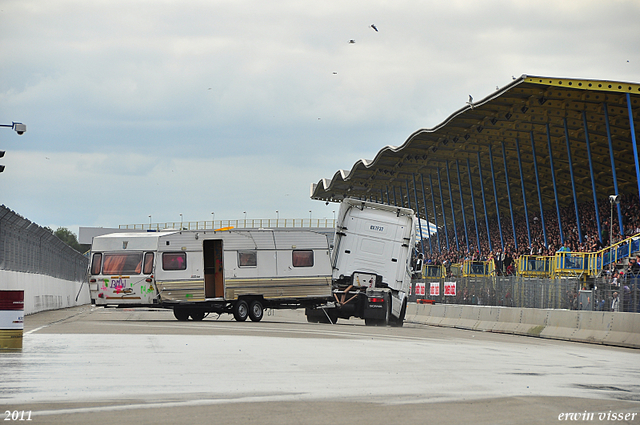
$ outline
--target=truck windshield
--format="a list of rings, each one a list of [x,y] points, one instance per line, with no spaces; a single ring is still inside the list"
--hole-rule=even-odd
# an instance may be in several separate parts
[[[103,274],[107,275],[126,274],[140,274],[142,263],[142,253],[104,253]]]

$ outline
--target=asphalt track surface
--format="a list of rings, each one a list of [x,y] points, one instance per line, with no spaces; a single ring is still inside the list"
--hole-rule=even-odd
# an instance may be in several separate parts
[[[65,424],[492,424],[544,424],[565,422],[568,416],[583,423],[640,423],[640,354],[638,350],[437,327],[406,323],[404,328],[368,327],[360,320],[340,321],[337,325],[307,323],[302,311],[272,311],[259,323],[234,321],[230,315],[210,316],[201,322],[177,322],[170,311],[149,309],[108,309],[86,306],[26,316],[23,350],[19,352],[0,352],[0,419],[2,423]],[[30,421],[19,421],[30,413]]]

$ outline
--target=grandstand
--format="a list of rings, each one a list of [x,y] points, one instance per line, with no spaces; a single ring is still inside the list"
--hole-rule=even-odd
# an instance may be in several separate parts
[[[636,131],[640,110],[640,84],[636,83],[532,76],[524,75],[481,100],[469,103],[435,127],[416,131],[399,147],[383,147],[372,160],[361,159],[349,170],[338,170],[332,178],[312,184],[311,198],[335,203],[348,197],[413,208],[423,221],[435,224],[439,231],[430,236],[423,233],[418,251],[424,256],[426,264],[445,265],[448,273],[473,275],[474,268],[464,266],[464,262],[484,263],[482,274],[517,274],[532,277],[578,276],[596,278],[616,268],[624,270],[629,259],[640,249],[637,245],[640,231],[640,175]]]

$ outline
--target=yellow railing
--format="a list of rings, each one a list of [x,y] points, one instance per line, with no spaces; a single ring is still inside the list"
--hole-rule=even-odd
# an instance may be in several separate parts
[[[437,279],[446,277],[446,267],[442,265],[423,265],[422,276],[424,278],[435,278]]]
[[[596,276],[602,271],[624,258],[628,258],[635,252],[640,251],[640,234],[637,234],[621,241],[611,246],[594,253],[576,252],[558,252],[553,256],[522,256],[517,260],[518,268],[518,275],[529,277],[555,277],[578,276],[582,277],[591,276]]]
[[[224,228],[249,228],[253,229],[264,228],[335,228],[335,219],[322,218],[324,219],[250,219],[228,220],[219,220],[188,222],[173,222],[159,223],[119,225],[119,229],[142,230],[153,230],[158,231],[171,229],[194,230],[210,230]]]
[[[496,276],[496,272],[494,260],[493,259],[488,261],[481,261],[465,260],[462,265],[462,277]]]
[[[588,260],[591,253],[573,252],[557,252],[553,259],[553,276],[561,277],[572,276],[584,276],[588,275]]]
[[[461,277],[462,275],[462,269],[463,265],[459,263],[454,263],[456,264],[451,264],[450,269],[450,270],[452,277]]]
[[[635,252],[640,251],[640,233],[627,238],[599,251],[589,254],[587,261],[587,268],[590,275],[598,275],[602,270],[607,269],[622,259],[630,257]]]
[[[553,274],[553,256],[541,256],[525,255],[520,257],[516,260],[517,266],[517,274],[521,276],[530,277],[551,277]]]

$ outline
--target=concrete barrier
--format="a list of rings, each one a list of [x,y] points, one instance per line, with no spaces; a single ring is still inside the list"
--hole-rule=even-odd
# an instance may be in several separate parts
[[[497,318],[497,322],[492,329],[493,332],[515,334],[520,324],[522,313],[520,309],[513,308],[499,307],[493,307],[499,311]]]
[[[49,276],[32,273],[28,273],[0,270],[0,289],[11,290],[24,290],[24,313],[27,315],[42,311],[71,307],[90,303],[90,295],[87,283],[67,281]]]
[[[407,321],[430,325],[522,335],[571,341],[612,345],[635,348],[640,348],[640,314],[588,311],[552,310],[524,308],[478,306],[445,304],[425,305],[417,305],[412,303],[407,306]]]
[[[479,313],[482,308],[466,308],[470,306],[460,305],[460,315],[456,324],[455,327],[463,329],[468,329],[475,330],[477,324],[479,320]]]
[[[474,329],[484,331],[491,331],[495,328],[498,323],[501,309],[497,307],[483,306],[479,306],[477,309],[479,313],[477,322]]]
[[[604,343],[615,345],[640,347],[640,314],[636,313],[611,313],[612,317],[610,331],[604,339]],[[629,320],[629,316],[633,316],[636,320]]]

